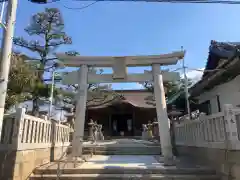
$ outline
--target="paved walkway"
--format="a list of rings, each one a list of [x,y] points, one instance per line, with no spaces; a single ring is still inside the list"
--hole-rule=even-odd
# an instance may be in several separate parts
[[[115,140],[111,140],[99,141],[93,144],[92,142],[88,141],[83,143],[83,146],[86,147],[100,146],[117,147],[141,147],[154,146],[158,145],[158,146],[160,145],[153,142],[143,140],[129,139],[113,139]]]
[[[90,158],[85,162],[78,166],[77,169],[105,169],[118,168],[151,169],[159,168],[162,169],[169,168],[167,169],[176,168],[194,168],[203,167],[198,165],[188,158],[184,157],[180,157],[176,159],[176,165],[174,166],[167,167],[163,165],[163,159],[160,155],[154,156],[156,155],[95,155]],[[143,148],[143,147],[148,148],[154,146],[159,146],[159,144],[147,141],[131,139],[114,139],[116,140],[103,141],[96,144],[91,144],[91,142],[84,142],[85,147],[92,146],[99,147],[103,146],[104,147],[115,147],[127,149],[130,147]],[[72,163],[67,163],[63,161],[60,165],[62,169],[72,168]],[[47,165],[47,169],[53,169],[59,166],[57,163],[52,163]],[[44,166],[39,169],[46,168],[46,166]]]
[[[108,155],[110,156],[104,155],[94,155],[92,158],[88,159],[88,161],[82,164],[80,168],[102,168],[127,167],[142,167],[156,166],[156,164],[160,164],[155,158],[154,156],[148,155]],[[85,142],[84,145],[86,147],[96,146],[99,147],[117,147],[121,148],[125,147],[126,148],[131,147],[144,148],[152,146],[158,146],[160,145],[155,143],[143,140],[129,139],[115,139],[113,140],[98,142],[95,144],[90,143],[92,142]]]
[[[86,162],[81,165],[81,168],[109,168],[128,167],[141,168],[156,167],[156,165],[162,165],[153,157],[155,156],[148,156],[142,155],[144,156],[134,155],[112,155],[108,156],[104,155],[95,155]]]

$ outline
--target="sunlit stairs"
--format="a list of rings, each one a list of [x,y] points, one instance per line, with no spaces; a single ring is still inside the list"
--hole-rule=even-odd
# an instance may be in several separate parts
[[[161,148],[156,146],[149,146],[147,147],[93,147],[95,148],[88,147],[84,147],[83,149],[83,153],[86,154],[93,153],[91,154],[98,155],[160,155],[161,153]]]
[[[220,180],[220,178],[215,171],[207,168],[188,168],[184,167],[180,168],[176,167],[164,167],[148,168],[144,169],[126,167],[122,168],[111,167],[105,168],[94,168],[88,167],[90,168],[81,169],[81,167],[75,168],[70,165],[66,163],[62,163],[58,171],[56,164],[51,167],[43,167],[35,169],[29,180],[59,180],[57,179],[64,180],[134,180],[138,180],[136,179],[143,180]]]

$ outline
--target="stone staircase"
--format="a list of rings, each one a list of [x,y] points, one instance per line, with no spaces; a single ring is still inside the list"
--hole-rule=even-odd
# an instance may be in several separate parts
[[[93,147],[95,148],[89,147],[84,147],[83,149],[83,153],[86,154],[103,155],[157,155],[161,154],[161,150],[160,147],[154,146],[150,146],[146,147]]]
[[[161,162],[154,161],[152,156],[130,156],[119,155],[115,156],[98,156],[94,157],[88,161],[77,167],[74,167],[72,163],[52,163],[38,168],[34,170],[33,174],[30,178],[30,180],[54,180],[58,179],[65,180],[131,180],[135,179],[148,180],[153,180],[157,179],[162,180],[219,180],[220,178],[215,171],[206,167],[194,166],[188,167],[191,165],[186,163],[185,165],[178,162],[176,166],[163,166]],[[142,160],[153,161],[148,163],[142,163],[141,164]],[[125,164],[128,158],[129,163]],[[108,161],[103,161],[103,157]]]
[[[220,180],[220,178],[215,171],[206,167],[198,166],[185,158],[177,158],[175,166],[164,166],[162,157],[160,155],[160,148],[158,144],[149,143],[145,144],[145,142],[137,142],[134,140],[120,140],[116,143],[106,142],[93,146],[90,144],[85,144],[84,151],[87,154],[92,151],[93,147],[95,148],[95,152],[86,161],[81,163],[76,166],[74,163],[67,160],[59,162],[53,162],[37,168],[35,169],[30,177],[30,180],[134,180],[156,180],[154,179],[163,180]]]
[[[161,154],[161,149],[160,145],[161,144],[144,141],[138,140],[135,139],[129,142],[128,140],[124,139],[118,139],[114,140],[107,140],[103,142],[100,142],[96,144],[92,144],[91,142],[86,142],[84,145],[83,150],[83,154],[105,155],[157,155]],[[67,154],[71,154],[71,148],[70,147]]]

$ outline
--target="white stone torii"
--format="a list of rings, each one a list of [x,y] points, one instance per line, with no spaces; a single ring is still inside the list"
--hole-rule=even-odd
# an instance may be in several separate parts
[[[77,82],[79,86],[78,97],[78,101],[76,111],[76,118],[74,128],[74,133],[72,145],[74,157],[82,157],[82,146],[83,140],[85,119],[87,95],[87,91],[88,83],[95,83],[118,82],[136,82],[153,81],[154,89],[154,93],[156,104],[157,118],[158,120],[162,154],[164,158],[164,163],[169,164],[173,158],[171,142],[167,113],[165,95],[163,84],[163,80],[170,81],[179,80],[179,73],[161,72],[160,66],[167,65],[172,65],[176,64],[179,60],[183,58],[185,53],[184,51],[180,51],[162,55],[140,56],[123,56],[119,57],[101,56],[70,56],[62,53],[56,54],[57,58],[66,66],[73,67],[80,67],[80,69],[77,73],[73,72],[69,74],[64,78],[63,82],[70,84],[77,84]],[[143,74],[127,74],[127,67],[142,66],[148,66],[152,66],[152,71],[147,71]],[[88,66],[95,67],[112,67],[114,73],[109,75],[110,74],[100,74],[92,73],[88,72]]]

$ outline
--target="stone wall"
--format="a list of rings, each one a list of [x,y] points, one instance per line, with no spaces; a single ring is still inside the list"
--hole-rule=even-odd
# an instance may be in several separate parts
[[[175,142],[179,155],[191,156],[196,162],[210,166],[216,170],[223,175],[223,179],[231,180],[233,179],[240,180],[240,114],[240,109],[233,106],[234,105],[227,104],[223,107],[223,111],[207,116],[202,114],[198,117],[194,119],[188,120],[186,119],[179,124],[175,124]]]
[[[184,155],[192,157],[196,162],[200,164],[207,165],[217,170],[217,172],[221,173],[223,176],[222,180],[227,180],[228,176],[231,175],[230,179],[235,180],[233,179],[239,180],[240,178],[240,150],[230,150],[215,148],[198,147],[184,146],[177,146],[177,148],[179,155]]]
[[[0,151],[0,179],[3,180],[26,180],[30,176],[32,172],[36,167],[47,163],[50,162],[50,159],[56,159],[54,160],[60,159],[62,155],[63,155],[67,148],[68,147],[57,147],[55,148],[48,148],[38,149],[14,151],[8,150],[4,150]]]
[[[24,108],[20,108],[13,114],[4,116],[3,127],[3,131],[1,132],[0,145],[0,180],[26,180],[33,170],[36,167],[57,159],[64,155],[67,148],[70,144],[70,139],[69,134],[73,131],[70,127],[51,121],[44,119],[39,118],[26,114]]]

